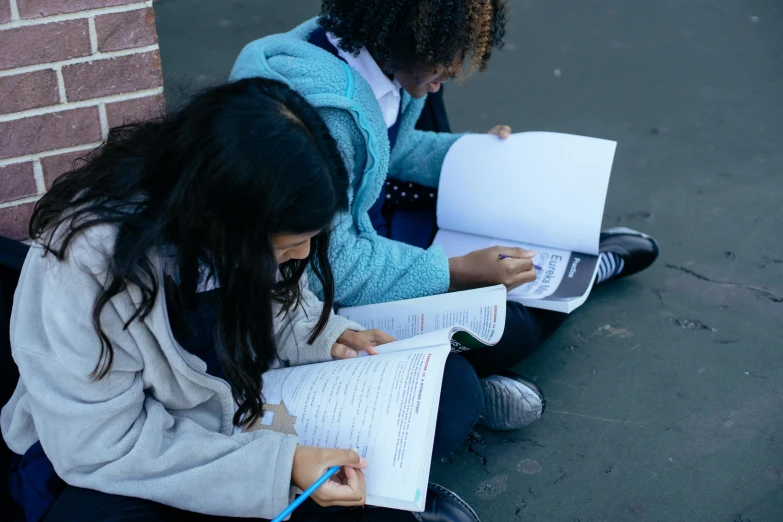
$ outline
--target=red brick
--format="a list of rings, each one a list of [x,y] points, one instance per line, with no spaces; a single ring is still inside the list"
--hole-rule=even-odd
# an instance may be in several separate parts
[[[32,162],[12,164],[4,167],[0,167],[0,203],[7,202],[35,195],[37,191],[33,170],[33,166]]]
[[[159,52],[153,52],[136,54],[120,57],[75,64],[63,67],[63,75],[65,83],[67,99],[71,101],[77,101],[153,88],[162,86],[162,76]]]
[[[61,175],[74,169],[74,167],[79,168],[85,163],[77,160],[85,157],[90,154],[90,150],[81,151],[68,153],[42,158],[41,162],[46,189],[50,189],[55,179]]]
[[[0,0],[0,23],[5,23],[11,20],[11,16],[10,1],[8,0]]]
[[[160,117],[164,114],[165,104],[163,94],[108,104],[106,105],[108,124],[110,128],[118,127],[124,125],[141,122]]]
[[[97,107],[87,107],[4,122],[0,122],[0,159],[10,158],[94,142],[101,141],[101,131]]]
[[[155,26],[155,16],[152,7],[138,10],[109,14],[96,17],[96,31],[98,39],[98,49],[102,52],[115,51],[152,45],[158,42]]]
[[[137,3],[141,0],[17,0],[17,5],[21,18],[34,18],[66,13],[70,13],[92,9]]]
[[[0,236],[16,240],[23,240],[28,238],[28,227],[35,203],[28,203],[26,204],[13,206],[4,208],[0,208]]]
[[[0,77],[0,114],[7,114],[57,104],[59,101],[59,97],[56,74],[54,70],[49,69],[30,73],[4,77]]]
[[[22,27],[0,31],[0,49],[4,50],[0,55],[0,70],[59,61],[77,57],[87,56],[91,54],[88,23],[86,19],[75,20]]]

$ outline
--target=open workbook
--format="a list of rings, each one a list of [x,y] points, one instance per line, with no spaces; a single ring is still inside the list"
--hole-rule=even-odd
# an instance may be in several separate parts
[[[467,135],[456,141],[447,154],[441,172],[437,208],[438,232],[434,241],[450,258],[495,245],[518,247],[536,251],[537,280],[510,291],[507,298],[529,306],[569,313],[584,303],[591,290],[597,268],[599,239],[607,190],[617,142],[594,138],[547,132],[515,133],[504,141],[490,135]]]
[[[264,415],[252,429],[267,429],[297,435],[301,444],[330,448],[356,448],[371,464],[365,471],[368,504],[412,511],[424,511],[441,385],[446,359],[451,351],[452,338],[462,337],[459,343],[460,349],[476,348],[497,342],[501,336],[505,321],[506,288],[498,287],[399,302],[342,310],[341,314],[365,324],[384,324],[388,333],[396,332],[401,340],[378,347],[379,355],[271,370],[263,375]],[[470,327],[460,326],[465,321]]]

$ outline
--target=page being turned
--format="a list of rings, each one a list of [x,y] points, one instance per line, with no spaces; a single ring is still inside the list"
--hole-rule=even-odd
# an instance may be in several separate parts
[[[393,302],[340,309],[338,314],[354,321],[369,329],[380,329],[399,340],[455,326],[465,327],[487,344],[496,344],[500,339],[505,323],[505,311],[506,291],[503,285]]]

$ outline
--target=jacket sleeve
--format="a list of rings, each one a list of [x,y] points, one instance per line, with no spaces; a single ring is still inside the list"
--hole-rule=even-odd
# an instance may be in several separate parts
[[[162,378],[150,383],[148,379],[155,371],[149,367],[147,344],[156,342],[137,328],[124,329],[116,299],[130,299],[126,292],[116,297],[102,310],[102,325],[114,348],[113,366],[104,379],[92,379],[89,375],[97,362],[100,344],[91,323],[92,304],[101,287],[99,278],[76,267],[71,258],[59,263],[51,255],[32,260],[20,282],[19,299],[28,303],[18,306],[12,333],[14,356],[27,392],[19,401],[28,401],[27,408],[15,407],[13,415],[31,413],[40,442],[59,476],[68,484],[114,494],[146,499],[174,507],[212,515],[273,519],[292,499],[291,472],[297,437],[264,430],[230,436],[178,415],[177,411],[218,399],[212,394],[193,397],[192,403],[170,405],[171,410],[155,399],[156,387],[166,388],[170,383]],[[203,392],[203,386],[191,393]]]
[[[330,245],[330,255],[336,286],[336,302],[341,306],[354,306],[406,299],[447,292],[450,280],[448,259],[440,247],[433,246],[425,250],[379,236],[373,232],[359,233],[349,213],[341,213],[335,222]]]
[[[339,306],[354,306],[399,300],[447,292],[450,280],[447,257],[440,247],[431,247],[425,250],[379,236],[373,231],[363,233],[350,212],[343,212],[336,217],[330,243],[330,257],[336,285],[335,300]],[[352,135],[356,125],[346,111],[321,107],[319,111],[335,139],[348,172],[352,175],[351,205],[355,204],[356,190],[362,190],[360,178],[367,160],[366,151],[355,150]],[[316,280],[310,279],[311,286],[322,299],[323,294]]]
[[[417,130],[415,127],[425,103],[424,99],[414,100],[409,95],[403,94],[403,112],[401,116],[400,128],[395,147],[392,151],[390,160],[389,177],[405,181],[417,183],[429,187],[438,187],[442,166],[446,155],[450,147],[464,134],[440,133]]]
[[[306,276],[302,282],[302,295],[300,303],[283,315],[276,336],[278,355],[279,359],[291,366],[321,362],[332,360],[331,351],[333,345],[345,330],[361,331],[365,329],[359,324],[337,315],[332,310],[324,330],[314,341],[312,345],[308,342],[322,312],[323,304],[307,287]]]

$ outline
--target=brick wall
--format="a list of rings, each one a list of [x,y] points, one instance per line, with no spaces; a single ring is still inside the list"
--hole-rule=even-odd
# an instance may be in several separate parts
[[[107,135],[109,128],[159,115],[163,111],[162,78],[152,2],[135,0],[0,0],[0,236],[25,239],[30,214],[35,203],[58,175],[71,169],[72,162],[96,147]]]

